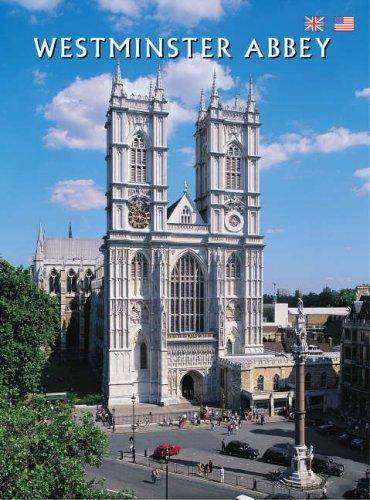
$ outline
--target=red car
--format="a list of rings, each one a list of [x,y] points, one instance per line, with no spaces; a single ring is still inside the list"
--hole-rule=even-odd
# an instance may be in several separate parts
[[[167,455],[171,456],[176,455],[180,452],[180,446],[167,443],[163,443],[163,444],[158,445],[154,451],[153,456],[154,458],[161,459],[165,457]]]

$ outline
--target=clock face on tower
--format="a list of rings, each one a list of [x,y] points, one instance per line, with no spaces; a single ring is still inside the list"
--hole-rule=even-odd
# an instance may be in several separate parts
[[[128,218],[129,223],[133,228],[140,229],[146,228],[148,226],[150,219],[149,209],[145,207],[146,208],[143,207],[131,206],[129,211]]]

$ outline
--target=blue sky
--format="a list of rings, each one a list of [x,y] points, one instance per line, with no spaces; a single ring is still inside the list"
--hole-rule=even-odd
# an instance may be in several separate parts
[[[338,289],[369,280],[369,196],[370,192],[369,129],[369,18],[368,3],[361,0],[289,1],[259,0],[175,0],[146,0],[138,3],[133,0],[0,0],[1,32],[0,36],[1,152],[2,195],[0,201],[1,255],[15,264],[28,264],[34,249],[38,223],[42,222],[48,236],[66,236],[70,220],[76,237],[101,237],[105,231],[105,212],[102,206],[105,185],[104,132],[102,128],[109,95],[109,80],[115,64],[108,57],[79,59],[37,59],[32,37],[97,36],[121,38],[132,37],[229,37],[233,58],[220,60],[180,59],[162,61],[166,90],[171,106],[169,169],[169,202],[179,197],[185,178],[193,191],[192,151],[195,113],[201,87],[208,91],[213,70],[217,71],[221,102],[228,103],[237,93],[245,100],[247,79],[251,73],[256,83],[262,124],[263,167],[262,176],[262,232],[265,236],[265,292],[271,291],[273,282],[284,288],[318,291],[325,285]],[[264,51],[268,37],[303,37],[332,37],[326,59],[320,59],[313,42],[312,59],[244,59],[243,55],[252,38],[256,37]],[[156,73],[157,60],[122,59],[121,63],[127,91],[147,92],[150,77]],[[318,34],[304,32],[304,15],[325,16],[325,32]],[[355,16],[355,31],[351,33],[333,33],[333,17]]]

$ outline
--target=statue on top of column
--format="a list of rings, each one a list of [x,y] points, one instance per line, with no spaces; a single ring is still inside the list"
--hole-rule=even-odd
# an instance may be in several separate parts
[[[297,311],[295,330],[295,339],[293,347],[293,353],[303,353],[308,351],[307,337],[306,332],[305,320],[305,316],[303,310],[303,301],[301,297],[298,298]]]

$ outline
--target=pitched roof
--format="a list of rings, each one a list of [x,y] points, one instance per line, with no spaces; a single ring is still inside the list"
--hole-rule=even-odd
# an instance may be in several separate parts
[[[98,257],[100,252],[99,249],[103,243],[103,239],[88,239],[66,238],[45,238],[43,246],[44,254],[44,258],[48,260],[57,260],[61,259],[70,260],[75,259],[94,260]]]

